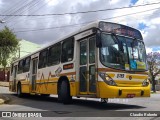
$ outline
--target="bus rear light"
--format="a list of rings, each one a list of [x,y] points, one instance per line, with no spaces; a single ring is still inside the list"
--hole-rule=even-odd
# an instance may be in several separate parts
[[[109,85],[113,86],[117,86],[117,85],[111,77],[105,73],[101,72],[100,71],[99,75],[103,80],[103,81]]]

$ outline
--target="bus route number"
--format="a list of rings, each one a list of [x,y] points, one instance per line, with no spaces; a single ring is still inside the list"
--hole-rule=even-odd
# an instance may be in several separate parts
[[[124,78],[124,74],[117,74],[117,78]]]

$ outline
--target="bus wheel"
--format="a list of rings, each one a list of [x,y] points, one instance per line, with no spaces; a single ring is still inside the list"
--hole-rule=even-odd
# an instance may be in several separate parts
[[[70,97],[70,93],[69,84],[67,83],[68,82],[63,80],[61,84],[60,91],[60,95],[62,103],[67,104],[71,103],[72,99],[71,95]]]
[[[61,91],[61,82],[58,86],[58,102],[62,103],[60,102],[62,102]]]
[[[22,97],[21,86],[20,82],[19,84],[18,82],[17,89],[17,95],[18,97]]]

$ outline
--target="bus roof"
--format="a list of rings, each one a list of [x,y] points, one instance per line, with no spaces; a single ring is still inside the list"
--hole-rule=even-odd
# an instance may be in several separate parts
[[[76,31],[71,33],[71,34],[66,35],[66,36],[56,40],[52,42],[48,45],[32,53],[27,55],[12,62],[13,63],[14,63],[27,57],[35,54],[53,45],[58,42],[62,41],[68,38],[80,33],[86,30],[88,30],[92,28],[98,28],[99,27],[99,23],[102,22],[110,23],[114,24],[118,24],[116,23],[109,22],[102,20],[98,20],[94,22],[92,22],[86,25],[81,27],[77,30]],[[120,23],[119,25],[121,25]],[[123,26],[125,26],[124,24]]]

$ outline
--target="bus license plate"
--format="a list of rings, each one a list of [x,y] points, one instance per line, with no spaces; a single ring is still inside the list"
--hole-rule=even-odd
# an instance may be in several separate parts
[[[127,94],[127,98],[131,98],[135,97],[135,94]]]

